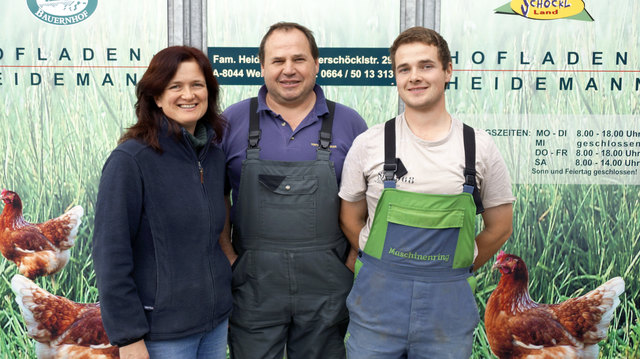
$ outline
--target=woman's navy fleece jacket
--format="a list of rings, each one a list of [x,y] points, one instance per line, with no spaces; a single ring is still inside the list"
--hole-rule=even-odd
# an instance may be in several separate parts
[[[103,323],[111,344],[122,346],[141,340],[161,340],[178,338],[213,329],[229,316],[232,306],[230,265],[218,242],[225,220],[224,191],[225,171],[225,157],[219,147],[210,142],[214,132],[207,127],[209,141],[197,155],[183,129],[179,141],[167,133],[166,119],[158,138],[163,154],[136,140],[129,140],[119,145],[111,154],[103,168],[96,207],[95,226],[93,237],[93,259],[97,280]]]

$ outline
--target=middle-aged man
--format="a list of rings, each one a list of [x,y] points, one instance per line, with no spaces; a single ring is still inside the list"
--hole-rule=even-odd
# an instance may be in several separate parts
[[[342,199],[341,220],[344,232],[354,247],[362,248],[356,266],[357,277],[347,301],[351,321],[345,338],[348,359],[428,358],[470,358],[474,333],[479,317],[472,290],[475,285],[471,271],[480,267],[499,249],[512,232],[512,203],[514,199],[506,166],[492,139],[485,131],[472,129],[450,115],[446,109],[445,89],[452,76],[451,56],[446,42],[436,31],[415,26],[401,33],[390,48],[391,63],[395,74],[398,92],[405,104],[405,112],[384,124],[374,126],[356,139],[345,161],[340,194]],[[476,237],[475,216],[481,211],[485,228]]]
[[[354,263],[355,255],[340,228],[338,188],[343,161],[355,137],[366,130],[366,123],[354,110],[327,100],[315,80],[319,70],[318,49],[311,31],[297,23],[278,23],[271,26],[260,43],[259,56],[265,84],[259,91],[257,98],[247,99],[228,107],[224,113],[230,125],[222,144],[225,153],[232,193],[231,230],[232,244],[228,239],[221,241],[233,267],[233,287],[234,307],[230,321],[229,343],[233,359],[282,358],[286,347],[288,359],[345,358],[343,339],[348,319],[345,300],[353,282],[353,273],[345,264]]]

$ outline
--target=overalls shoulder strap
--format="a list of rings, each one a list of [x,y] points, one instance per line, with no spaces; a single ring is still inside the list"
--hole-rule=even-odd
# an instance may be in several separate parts
[[[330,144],[332,140],[332,126],[334,118],[335,108],[335,102],[326,99],[326,103],[328,108],[328,113],[323,116],[322,125],[320,132],[317,153],[317,160],[329,160],[330,154]]]
[[[254,97],[250,99],[249,120],[249,129],[247,155],[247,159],[259,159],[260,148],[258,144],[261,138],[261,131],[259,123],[259,114],[257,113],[258,103],[258,97]],[[322,160],[329,160],[330,152],[330,144],[332,140],[332,127],[335,110],[335,102],[328,100],[326,100],[328,111],[323,117],[322,125],[319,136],[317,159]]]
[[[472,187],[472,193],[476,209],[476,214],[484,213],[484,208],[480,196],[476,181],[476,175],[475,162],[476,156],[475,133],[473,128],[463,123],[463,135],[465,151],[465,168],[464,173],[465,181],[464,186],[468,186]]]
[[[394,177],[401,178],[408,172],[399,158],[396,157],[396,146],[395,123],[395,117],[385,122],[384,141],[384,146],[385,160],[383,169],[384,179],[384,188],[396,188]]]
[[[247,159],[259,159],[259,153],[260,149],[258,146],[261,136],[261,132],[259,124],[259,116],[257,112],[258,102],[258,97],[254,97],[250,99],[249,120],[249,129],[247,155]]]

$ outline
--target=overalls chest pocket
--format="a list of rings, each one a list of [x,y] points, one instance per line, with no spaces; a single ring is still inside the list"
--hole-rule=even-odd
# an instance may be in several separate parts
[[[314,176],[287,176],[259,174],[258,179],[260,186],[260,213],[261,237],[273,239],[298,240],[316,237],[316,210],[318,182],[318,178]]]
[[[390,205],[387,214],[387,220],[388,224],[385,243],[382,254],[382,259],[399,264],[415,267],[427,267],[433,269],[451,269],[453,263],[461,227],[464,222],[464,209],[421,209],[407,208],[396,205]]]

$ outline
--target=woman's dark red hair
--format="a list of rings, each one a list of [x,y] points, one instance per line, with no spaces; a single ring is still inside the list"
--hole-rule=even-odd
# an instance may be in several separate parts
[[[184,46],[172,46],[162,50],[153,57],[146,71],[136,86],[137,101],[135,105],[135,111],[138,121],[132,127],[128,128],[119,141],[120,143],[130,139],[138,139],[160,152],[162,151],[158,141],[158,136],[163,112],[156,104],[155,99],[161,96],[170,81],[176,73],[180,64],[187,61],[195,61],[199,66],[205,78],[208,94],[208,109],[201,120],[211,125],[216,135],[214,139],[217,143],[221,141],[225,126],[225,122],[220,113],[218,100],[219,96],[219,85],[213,74],[211,65],[206,55],[200,49]],[[177,136],[181,133],[180,125],[169,118],[169,132]]]

